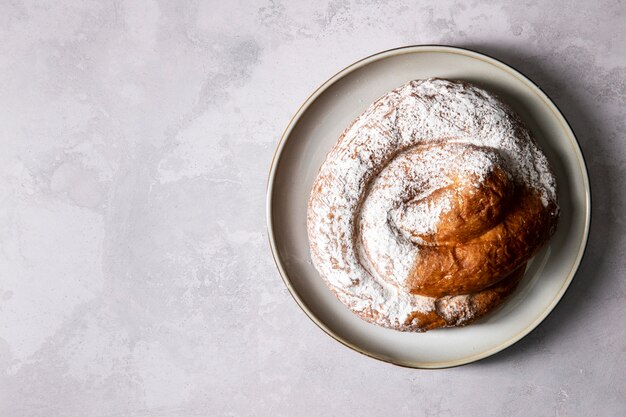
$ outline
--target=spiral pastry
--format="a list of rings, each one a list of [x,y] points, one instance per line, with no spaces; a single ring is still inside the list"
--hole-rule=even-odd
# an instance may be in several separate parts
[[[310,196],[308,208],[308,232],[313,263],[329,287],[346,306],[369,322],[403,331],[423,331],[438,327],[463,326],[497,307],[515,288],[523,275],[527,261],[544,245],[554,232],[559,214],[555,179],[545,156],[517,115],[493,95],[469,83],[436,79],[412,81],[377,100],[345,130],[321,167]]]

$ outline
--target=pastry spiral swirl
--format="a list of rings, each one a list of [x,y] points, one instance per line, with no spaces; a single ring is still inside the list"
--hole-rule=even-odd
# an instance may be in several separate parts
[[[383,326],[406,331],[423,331],[433,328],[465,325],[498,306],[515,288],[524,272],[526,263],[553,234],[559,216],[555,179],[545,156],[518,117],[496,97],[471,84],[438,79],[412,81],[377,100],[346,129],[320,169],[309,200],[307,225],[313,263],[336,296],[353,311],[366,320]]]

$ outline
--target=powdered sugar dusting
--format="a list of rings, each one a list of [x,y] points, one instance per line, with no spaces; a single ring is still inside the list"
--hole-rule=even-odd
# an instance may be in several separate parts
[[[420,243],[415,234],[435,233],[439,217],[449,209],[451,194],[444,191],[435,199],[423,199],[453,183],[449,173],[455,172],[474,179],[478,188],[482,179],[497,164],[505,166],[515,182],[529,186],[539,192],[545,205],[556,202],[555,180],[545,156],[511,110],[490,94],[469,84],[436,79],[411,82],[389,93],[371,105],[344,133],[330,153],[321,168],[309,201],[308,228],[314,265],[342,302],[369,320],[385,326],[407,330],[411,325],[404,323],[413,312],[429,312],[436,308],[434,299],[409,294],[402,285],[413,265],[419,250],[415,243]],[[465,296],[457,296],[454,303],[440,303],[439,309],[456,309]]]

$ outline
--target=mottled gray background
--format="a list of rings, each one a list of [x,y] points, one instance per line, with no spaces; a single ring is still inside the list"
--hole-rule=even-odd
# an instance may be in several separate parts
[[[291,415],[556,416],[624,415],[626,404],[626,238],[626,140],[626,6],[618,1],[449,1],[426,2],[392,1],[236,1],[7,1],[0,2],[0,416],[198,416]],[[280,134],[301,102],[329,76],[357,59],[387,48],[419,43],[442,43],[468,47],[493,55],[526,73],[551,95],[575,129],[589,164],[593,193],[593,222],[589,250],[570,290],[551,316],[527,338],[496,356],[468,366],[443,371],[422,371],[399,368],[361,356],[330,339],[301,312],[281,282],[270,255],[265,226],[265,191],[268,168]]]

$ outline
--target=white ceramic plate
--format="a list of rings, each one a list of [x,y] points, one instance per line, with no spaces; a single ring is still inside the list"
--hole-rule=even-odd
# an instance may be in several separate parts
[[[538,325],[556,305],[568,287],[580,263],[587,240],[590,220],[590,196],[588,176],[582,154],[572,131],[558,109],[536,85],[516,70],[490,57],[468,50],[444,46],[411,46],[383,52],[354,63],[331,78],[312,94],[293,117],[280,142],[272,163],[267,192],[267,218],[270,243],[277,266],[290,292],[303,310],[321,329],[341,343],[368,356],[400,365],[421,368],[441,368],[469,363],[491,355],[518,341]],[[532,260],[518,289],[502,308],[482,320],[464,328],[441,329],[423,333],[403,333],[366,323],[341,304],[326,286],[311,263],[306,228],[307,201],[313,182],[326,155],[347,125],[378,97],[410,80],[437,77],[470,81],[496,93],[517,111],[533,132],[549,159],[558,179],[561,216],[556,234],[545,248]]]

